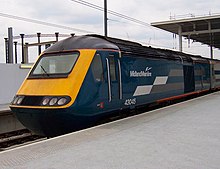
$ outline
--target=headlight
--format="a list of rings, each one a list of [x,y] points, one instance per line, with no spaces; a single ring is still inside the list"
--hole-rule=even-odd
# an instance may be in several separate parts
[[[49,103],[50,106],[52,106],[56,104],[58,99],[55,97],[56,98],[52,98]]]
[[[24,97],[19,97],[17,101],[18,106],[20,103],[21,105],[21,101],[22,102]]]
[[[20,105],[22,102],[24,98],[24,96],[15,96],[13,102],[12,100],[12,104],[16,105]]]
[[[19,98],[18,96],[15,96],[14,101],[13,99],[12,104],[17,104],[17,102]]]
[[[58,100],[57,104],[60,105],[64,105],[67,101],[67,99],[66,98],[62,98]]]
[[[43,99],[42,104],[44,106],[48,104],[50,100],[51,99],[47,97]]]

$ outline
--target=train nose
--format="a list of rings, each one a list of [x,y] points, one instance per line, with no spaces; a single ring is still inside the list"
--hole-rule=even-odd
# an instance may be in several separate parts
[[[64,134],[68,132],[67,128],[70,127],[66,125],[69,124],[65,122],[62,117],[61,114],[65,114],[65,110],[61,109],[62,110],[45,110],[39,109],[41,110],[31,109],[14,109],[14,111],[12,107],[12,110],[16,115],[18,119],[26,128],[30,130],[36,134],[43,136],[52,137]]]

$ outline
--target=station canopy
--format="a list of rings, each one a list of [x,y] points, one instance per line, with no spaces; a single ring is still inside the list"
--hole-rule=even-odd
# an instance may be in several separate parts
[[[201,42],[203,44],[209,45],[210,47],[214,47],[220,49],[220,15],[208,15],[210,16],[199,17],[195,17],[184,19],[172,20],[160,22],[157,22],[151,23],[152,26],[165,30],[172,33],[177,34],[181,37],[185,37],[189,39],[191,39],[197,42]]]

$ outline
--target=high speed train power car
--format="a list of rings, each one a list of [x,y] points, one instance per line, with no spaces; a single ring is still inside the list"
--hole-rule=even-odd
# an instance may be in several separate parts
[[[161,102],[187,96],[192,94],[212,90],[220,87],[220,61],[182,53],[169,50],[159,49],[143,46],[138,43],[96,35],[86,35],[84,36],[74,36],[58,42],[43,52],[24,81],[13,100],[10,107],[22,124],[32,131],[40,135],[51,136],[55,136],[91,126],[100,120],[125,110],[133,110],[150,103]]]

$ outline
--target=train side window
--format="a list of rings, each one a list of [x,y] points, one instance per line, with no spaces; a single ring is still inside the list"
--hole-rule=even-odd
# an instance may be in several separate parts
[[[111,82],[112,81],[116,81],[116,72],[115,63],[114,56],[113,55],[109,55],[110,69]]]
[[[92,62],[92,67],[91,65],[93,76],[95,81],[98,82],[103,81],[104,77],[103,79],[103,69],[102,62],[100,54],[96,54]]]

